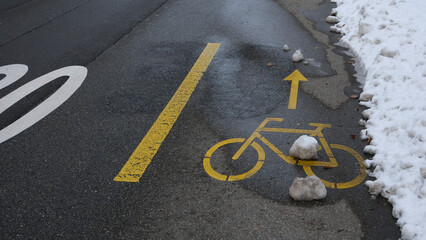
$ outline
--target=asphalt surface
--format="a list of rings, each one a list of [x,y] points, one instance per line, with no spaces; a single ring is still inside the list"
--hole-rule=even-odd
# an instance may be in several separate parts
[[[89,72],[82,86],[59,108],[31,127],[0,145],[0,203],[2,239],[202,239],[259,239],[398,239],[400,234],[391,213],[391,206],[382,198],[372,199],[363,183],[348,189],[328,189],[328,196],[322,201],[298,202],[291,199],[288,190],[294,178],[306,176],[302,168],[285,162],[265,146],[266,160],[261,170],[252,177],[238,182],[224,182],[211,178],[203,169],[203,158],[210,147],[228,138],[248,138],[266,117],[284,118],[284,122],[273,125],[277,127],[311,129],[309,123],[329,123],[333,127],[322,131],[328,143],[346,145],[369,158],[361,152],[367,142],[359,140],[361,109],[357,100],[349,98],[361,90],[352,75],[354,71],[345,49],[333,46],[339,36],[328,32],[328,26],[323,20],[330,12],[333,4],[326,2],[247,0],[195,1],[191,0],[123,1],[101,0],[33,1],[4,1],[0,7],[0,66],[19,63],[29,66],[29,72],[18,81],[0,91],[0,99],[33,79],[62,67],[73,65],[85,66]],[[172,97],[208,43],[221,43],[220,47],[184,109],[146,171],[138,183],[117,182],[113,180]],[[0,130],[12,123],[55,92],[67,79],[63,78],[45,85],[0,114]],[[235,149],[230,148],[214,153],[215,166],[232,175],[251,169],[256,152],[247,152],[246,161],[230,161]],[[353,160],[339,162],[339,169],[315,168],[315,174],[329,181],[350,181],[359,171],[359,165]],[[282,81],[297,68],[309,81],[301,83],[296,109],[288,109],[290,82]],[[296,134],[264,133],[267,138],[284,152],[296,138]],[[299,47],[310,64],[293,63],[290,56]],[[347,152],[335,150],[336,159],[351,159]],[[283,43],[290,45],[290,52],[282,51]]]

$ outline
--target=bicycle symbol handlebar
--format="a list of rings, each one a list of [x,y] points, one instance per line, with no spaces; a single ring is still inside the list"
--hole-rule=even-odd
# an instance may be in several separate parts
[[[234,138],[222,141],[212,146],[205,155],[203,162],[205,171],[212,177],[218,180],[225,181],[236,181],[249,178],[255,174],[260,170],[264,163],[266,155],[264,149],[255,140],[259,140],[287,163],[302,166],[308,176],[316,175],[311,168],[320,167],[334,168],[339,166],[337,161],[331,149],[340,150],[347,152],[355,158],[357,164],[359,164],[359,171],[354,179],[344,182],[331,182],[320,178],[327,188],[333,188],[342,189],[354,187],[364,181],[366,174],[366,168],[363,163],[363,157],[353,149],[343,145],[335,144],[328,144],[321,130],[327,128],[331,128],[331,124],[313,123],[308,124],[316,129],[301,129],[279,128],[270,128],[265,126],[270,122],[283,122],[284,118],[266,118],[258,127],[251,136],[246,139],[242,138]],[[328,159],[328,161],[299,160],[291,156],[286,155],[261,134],[261,132],[288,133],[307,134],[313,137],[319,138],[320,146],[319,150],[324,149]],[[236,143],[242,143],[242,145],[232,157],[233,161],[239,159],[244,152],[251,146],[257,153],[258,159],[255,165],[249,171],[236,175],[227,175],[217,172],[211,165],[211,159],[213,155],[218,149],[227,145]]]

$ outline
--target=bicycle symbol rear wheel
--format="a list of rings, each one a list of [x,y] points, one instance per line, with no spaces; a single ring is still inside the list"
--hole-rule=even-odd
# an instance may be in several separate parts
[[[265,153],[262,147],[256,142],[252,142],[250,146],[256,150],[258,157],[258,159],[254,167],[248,171],[244,173],[236,175],[227,175],[220,173],[213,169],[211,165],[211,158],[214,152],[220,148],[228,144],[238,143],[242,143],[247,139],[241,138],[233,138],[218,143],[211,147],[207,152],[203,160],[203,165],[206,172],[213,178],[223,181],[235,181],[242,180],[248,178],[252,176],[260,170],[264,163],[265,157]]]
[[[354,187],[358,185],[363,182],[367,174],[365,165],[363,163],[363,157],[357,152],[351,148],[348,147],[343,145],[335,144],[330,144],[330,147],[333,149],[341,150],[345,151],[354,157],[356,161],[359,165],[359,171],[356,176],[356,177],[349,181],[345,182],[336,182],[338,183],[327,181],[323,179],[322,179],[318,176],[319,175],[314,173],[313,168],[320,168],[306,165],[302,165],[305,172],[308,176],[312,176],[315,175],[320,178],[327,188],[345,189],[348,188]],[[340,163],[343,161],[339,161],[339,159],[335,159]],[[353,159],[351,159],[347,161],[353,161]]]

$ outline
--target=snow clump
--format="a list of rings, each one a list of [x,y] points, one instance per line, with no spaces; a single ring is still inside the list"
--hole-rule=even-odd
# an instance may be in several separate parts
[[[341,33],[342,33],[341,29],[337,27],[333,26],[330,27],[330,32]]]
[[[290,194],[291,197],[295,200],[302,201],[306,201],[323,199],[327,196],[327,191],[325,186],[323,182],[316,176],[309,176],[305,178],[296,178],[293,182],[289,190]]]
[[[285,51],[289,51],[290,49],[288,45],[286,44],[284,44],[283,49]]]
[[[365,185],[369,187],[369,190],[370,194],[375,195],[379,195],[382,191],[384,187],[384,184],[382,182],[378,181],[367,181],[366,180]]]
[[[304,59],[300,49],[298,50],[296,50],[292,57],[292,61],[294,62],[298,62]]]
[[[339,21],[339,19],[337,17],[333,16],[329,16],[326,18],[326,22],[329,23],[338,23]]]
[[[290,149],[290,155],[300,159],[306,159],[304,160],[313,159],[318,159],[318,153],[317,155],[318,148],[318,144],[317,140],[313,137],[308,136],[306,135],[302,135],[294,142]]]

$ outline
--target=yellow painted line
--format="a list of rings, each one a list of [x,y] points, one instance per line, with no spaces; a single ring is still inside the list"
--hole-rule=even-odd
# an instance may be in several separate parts
[[[209,43],[204,50],[176,92],[170,101],[161,113],[155,122],[135,150],[127,162],[116,177],[115,176],[114,181],[127,182],[138,182],[147,168],[176,121],[187,102],[190,98],[198,83],[215,55],[221,44],[219,43]]]
[[[343,183],[336,183],[336,188],[339,189],[345,189],[353,187],[358,185],[363,182],[367,175],[366,168],[366,167],[363,163],[364,159],[363,158],[359,153],[352,149],[346,146],[337,144],[331,144],[330,146],[335,149],[338,149],[346,151],[353,155],[357,160],[360,165],[360,171],[357,177],[351,181]]]
[[[222,181],[237,181],[249,178],[255,174],[260,170],[264,163],[265,157],[265,153],[262,147],[257,143],[253,141],[250,145],[258,152],[258,160],[254,167],[250,170],[244,173],[237,175],[227,175],[219,173],[211,167],[211,158],[214,152],[220,148],[226,145],[234,143],[242,143],[247,140],[243,138],[233,138],[231,139],[225,140],[216,144],[209,149],[205,155],[203,161],[203,165],[206,172],[213,178]]]
[[[299,84],[300,81],[309,81],[296,69],[294,72],[284,79],[286,81],[291,81],[291,85],[290,96],[289,100],[288,109],[296,109],[298,92]]]
[[[352,149],[346,146],[337,144],[330,144],[330,148],[337,149],[345,151],[351,154],[356,160],[360,166],[360,169],[358,174],[353,180],[346,182],[335,183],[331,182],[321,179],[321,180],[325,185],[326,187],[330,188],[345,189],[354,187],[358,185],[364,181],[367,175],[365,166],[363,163],[364,159],[363,158],[359,153]],[[312,176],[315,175],[311,167],[312,166],[304,165],[303,168],[305,172],[308,176]]]
[[[268,132],[285,133],[291,133],[306,134],[310,134],[315,133],[315,130],[303,129],[295,129],[277,128],[264,128],[263,127],[262,132]]]

